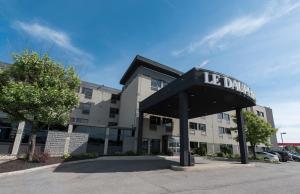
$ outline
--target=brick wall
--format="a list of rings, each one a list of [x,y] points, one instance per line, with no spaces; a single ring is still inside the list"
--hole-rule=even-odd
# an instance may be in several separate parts
[[[68,152],[72,154],[75,154],[86,153],[87,147],[88,138],[89,134],[83,133],[71,133],[70,136],[70,140]]]
[[[67,140],[69,137],[68,152],[68,153],[72,154],[76,154],[85,153],[86,151],[88,139],[88,134],[80,133],[71,133],[56,131],[49,131],[47,137],[45,148],[45,152],[47,152],[52,156],[63,156],[64,153]]]

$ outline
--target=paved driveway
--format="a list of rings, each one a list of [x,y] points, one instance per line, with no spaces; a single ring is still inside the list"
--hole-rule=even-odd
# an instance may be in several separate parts
[[[0,178],[0,194],[58,194],[62,193],[75,194],[85,194],[112,193],[110,194],[125,193],[131,194],[138,193],[202,193],[269,193],[300,193],[300,163],[291,162],[280,164],[270,164],[260,163],[255,166],[257,167],[245,168],[219,169],[196,172],[181,172],[169,170],[169,165],[175,162],[164,160],[146,160],[142,161],[98,161],[62,166],[51,169],[42,170],[20,175]]]

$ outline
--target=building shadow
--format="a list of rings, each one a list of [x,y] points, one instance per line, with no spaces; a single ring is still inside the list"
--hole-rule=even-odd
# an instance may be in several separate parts
[[[66,173],[70,172],[71,173],[102,173],[125,172],[129,172],[150,171],[168,169],[170,169],[171,164],[172,165],[179,165],[179,163],[175,161],[161,159],[161,158],[156,159],[158,160],[154,159],[148,160],[147,159],[143,160],[121,160],[123,159],[117,160],[101,160],[85,162],[80,163],[76,164],[62,164],[56,168],[53,172],[59,173],[61,172]]]

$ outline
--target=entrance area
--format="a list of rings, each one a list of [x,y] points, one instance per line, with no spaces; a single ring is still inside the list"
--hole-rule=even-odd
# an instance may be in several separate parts
[[[138,130],[138,152],[142,153],[143,135],[143,129],[144,113],[163,116],[171,118],[179,118],[180,135],[179,139],[180,165],[185,166],[191,165],[191,155],[188,126],[188,120],[194,118],[234,110],[236,111],[236,115],[241,161],[244,164],[248,163],[247,151],[243,126],[242,109],[248,107],[255,106],[256,102],[254,94],[248,86],[242,82],[226,75],[203,69],[194,68],[144,100],[140,102]],[[168,137],[163,137],[163,149],[167,148],[169,144],[173,145],[172,139]],[[178,151],[178,147],[169,147]]]

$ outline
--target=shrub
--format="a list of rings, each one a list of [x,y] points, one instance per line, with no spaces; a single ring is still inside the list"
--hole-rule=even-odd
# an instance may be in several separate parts
[[[224,153],[222,152],[220,152],[216,154],[218,158],[219,157],[224,157]]]
[[[63,155],[63,159],[67,159],[71,157],[72,156],[68,153],[66,153]]]
[[[23,153],[21,154],[20,154],[16,157],[19,159],[23,160],[27,160],[28,158],[28,154]]]
[[[117,152],[113,153],[113,156],[134,156],[138,155],[134,152],[132,151],[128,151],[124,153],[122,152]]]
[[[127,151],[125,154],[125,155],[130,156],[135,156],[137,154],[135,152],[131,151]]]
[[[200,148],[196,148],[194,151],[194,153],[201,156],[205,156],[207,153],[206,149],[203,147],[198,147]]]
[[[226,155],[228,155],[232,154],[232,150],[227,146],[223,146],[225,147],[222,147],[221,152],[222,152]]]
[[[155,155],[157,155],[161,153],[158,151],[154,151],[150,154]]]
[[[49,159],[49,154],[46,152],[37,152],[35,153],[34,153],[33,158],[32,162],[33,160],[33,162],[44,163]]]
[[[206,156],[211,157],[215,157],[215,154],[209,153],[211,154],[207,154]]]
[[[72,155],[68,154],[64,154],[63,158],[67,161],[77,160],[86,159],[97,158],[98,156],[98,154],[96,153],[84,153],[80,154]]]

